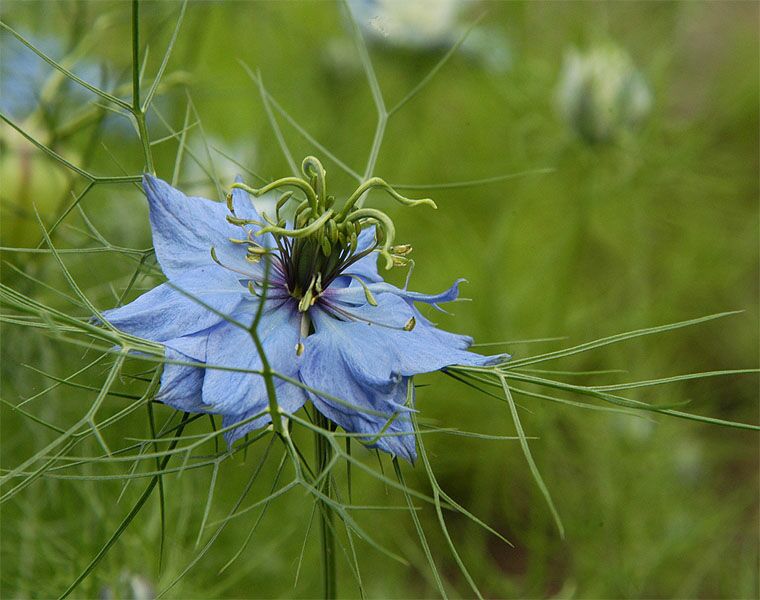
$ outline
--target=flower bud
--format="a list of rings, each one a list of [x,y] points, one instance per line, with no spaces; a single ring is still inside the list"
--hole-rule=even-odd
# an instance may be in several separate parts
[[[625,131],[633,129],[643,121],[650,111],[652,100],[651,93],[643,76],[636,68],[628,54],[622,49],[610,44],[605,44],[594,48],[584,54],[573,48],[566,55],[557,92],[557,100],[559,112],[571,128],[587,142],[594,143],[612,141]]]

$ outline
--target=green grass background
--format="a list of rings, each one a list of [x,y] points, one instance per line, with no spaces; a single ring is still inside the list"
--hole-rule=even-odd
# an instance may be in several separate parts
[[[487,342],[566,336],[568,341],[504,344],[516,358],[619,332],[738,308],[742,314],[698,327],[635,341],[546,367],[579,371],[621,369],[626,373],[578,377],[584,383],[604,383],[758,365],[758,4],[738,2],[585,3],[493,2],[471,6],[470,17],[488,9],[482,24],[501,32],[513,52],[512,70],[497,74],[456,53],[423,91],[390,119],[375,173],[394,183],[443,183],[546,168],[554,170],[478,187],[431,191],[439,211],[401,209],[376,196],[396,221],[399,240],[414,244],[414,289],[436,291],[465,276],[468,301],[438,319],[441,326]],[[427,445],[440,483],[451,495],[514,542],[511,549],[460,516],[449,517],[451,532],[473,576],[488,597],[625,598],[756,598],[758,594],[758,437],[753,433],[657,417],[656,423],[524,399],[522,417],[537,462],[563,519],[568,536],[561,540],[516,442],[429,435]],[[351,39],[337,6],[330,2],[192,2],[168,68],[186,81],[163,94],[156,106],[180,130],[189,97],[202,121],[187,137],[207,168],[203,136],[266,178],[283,176],[287,168],[256,88],[238,61],[259,70],[269,92],[302,126],[353,169],[363,170],[377,119],[363,70],[336,72],[323,60],[328,42]],[[51,598],[66,588],[112,533],[145,483],[135,481],[117,504],[121,481],[65,481],[42,478],[2,507],[1,596]],[[169,593],[172,598],[314,597],[318,592],[320,573],[316,524],[308,539],[297,585],[293,583],[312,502],[296,490],[270,506],[242,557],[220,576],[217,572],[239,548],[256,519],[255,511],[240,517]],[[554,95],[564,50],[610,39],[628,49],[652,87],[655,105],[645,128],[613,145],[589,147],[573,136],[555,113]],[[168,526],[163,575],[158,573],[159,509],[154,497],[74,597],[90,598],[120,585],[126,574],[138,574],[160,591],[198,554],[195,542],[209,487],[210,470],[192,470],[166,479]],[[129,3],[122,2],[4,2],[1,19],[30,36],[54,35],[74,45],[102,14],[112,19],[85,58],[106,65],[113,82],[130,81]],[[367,596],[381,598],[431,597],[436,592],[408,512],[357,512],[367,530],[410,561],[408,568],[357,542]],[[15,405],[52,383],[26,364],[61,378],[84,366],[94,355],[17,326],[2,329],[2,398]],[[34,200],[49,225],[71,196],[58,166],[34,154],[31,145],[18,143],[5,152],[31,151],[32,179],[23,188],[10,168],[3,184],[3,246],[33,246],[40,238],[29,200]],[[420,378],[418,401],[423,417],[442,426],[513,436],[506,406],[438,374]],[[644,391],[634,397],[658,404],[691,401],[688,411],[758,423],[756,375],[687,382]],[[91,125],[52,147],[97,174],[139,174],[143,165],[137,137],[109,113],[102,131]],[[82,203],[87,214],[111,243],[135,249],[151,246],[145,201],[134,186],[98,186]],[[67,256],[66,264],[89,297],[103,310],[126,285],[136,264],[118,253]],[[372,59],[388,106],[403,97],[440,59],[444,51],[417,52],[371,47]],[[56,294],[17,275],[8,262],[59,290],[67,287],[51,256],[4,251],[3,280],[16,289],[75,314]],[[2,467],[13,467],[53,439],[49,431],[2,406]],[[33,414],[64,427],[83,414],[95,395],[89,390],[61,386],[24,406]],[[141,34],[149,49],[146,74],[156,73],[180,8],[178,3],[144,3]],[[258,444],[246,455],[221,465],[210,520],[222,519],[262,454]],[[427,506],[419,514],[451,595],[471,595],[438,529],[434,511]],[[405,499],[365,476],[354,475],[355,503],[402,505]],[[149,433],[142,413],[103,432],[114,447]],[[81,217],[73,213],[57,236],[58,248],[82,246]],[[154,147],[159,177],[171,178],[177,145],[173,139]],[[318,152],[281,118],[286,139],[296,158]],[[185,190],[208,188],[206,177],[187,160],[179,182]],[[331,188],[344,196],[354,188],[350,180],[325,158]],[[339,564],[342,596],[355,598],[357,591],[342,555]],[[420,466],[405,469],[407,482],[424,491],[427,479]],[[106,371],[102,367],[77,381],[99,387]],[[148,121],[154,141],[168,134],[154,115]],[[234,166],[211,150],[218,172],[235,172]],[[38,131],[65,121],[67,116],[52,111]],[[271,480],[263,476],[253,493],[266,496]],[[81,454],[98,454],[94,440],[80,447]],[[140,384],[125,378],[118,389],[135,391]],[[114,398],[105,407],[106,414],[124,405]],[[145,277],[137,288],[150,289],[157,281]],[[208,431],[208,421],[200,421],[191,433]],[[3,32],[3,47],[19,43]],[[355,449],[374,467],[374,455]],[[148,367],[134,359],[132,374]]]

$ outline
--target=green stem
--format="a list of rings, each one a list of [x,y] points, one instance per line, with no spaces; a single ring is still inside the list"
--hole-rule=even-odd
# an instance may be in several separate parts
[[[137,122],[139,134],[144,154],[146,171],[155,174],[155,170],[152,157],[146,123],[145,114],[141,111],[135,115]]]
[[[139,0],[133,0],[132,5],[132,63],[133,103],[133,108],[136,112],[140,112],[140,77],[139,54]]]
[[[326,502],[320,501],[319,506],[321,529],[323,577],[323,599],[333,599],[337,597],[337,587],[333,514],[332,508]],[[315,446],[317,469],[317,477],[322,476],[324,470],[330,463],[332,455],[332,448],[330,444],[321,433],[315,431]],[[329,498],[331,497],[331,478],[329,474],[324,474],[323,480],[320,486],[320,491]],[[315,424],[322,429],[329,431],[330,421],[320,413],[315,410]]]
[[[258,304],[254,319],[249,331],[262,364],[261,372],[264,379],[267,395],[270,414],[274,431],[279,435],[283,434],[282,421],[276,397],[276,391],[274,383],[273,372],[264,350],[263,344],[258,332],[258,326],[263,315],[264,307],[266,303],[269,286],[269,280],[271,268],[271,260],[267,257],[265,260],[265,265],[264,280],[261,292],[261,297]]]
[[[141,107],[140,100],[140,71],[139,48],[139,0],[133,0],[132,5],[132,85],[133,89],[131,110],[136,120],[140,139],[143,150],[145,161],[145,170],[151,173],[155,174],[146,123],[145,114]]]

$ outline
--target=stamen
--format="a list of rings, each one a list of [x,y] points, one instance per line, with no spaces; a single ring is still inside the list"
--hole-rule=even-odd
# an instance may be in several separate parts
[[[300,300],[298,306],[298,311],[305,313],[308,309],[308,308],[314,304],[313,300],[315,300],[313,292],[313,288],[316,278],[312,277],[311,281],[306,291]]]
[[[326,310],[342,316],[351,321],[364,323],[368,325],[374,325],[381,327],[398,331],[411,331],[416,323],[416,319],[413,317],[402,327],[395,326],[382,323],[368,319],[363,317],[359,317],[329,301],[323,300],[321,307]]]
[[[210,247],[210,253],[213,261],[219,266],[232,272],[237,273],[243,276],[248,280],[252,281],[259,284],[263,284],[263,280],[255,275],[229,266],[221,262],[217,255],[215,247]],[[279,259],[276,255],[272,255],[273,260],[272,265],[280,277],[284,279],[284,276]]]
[[[392,260],[394,268],[395,267],[403,267],[407,265],[409,261],[410,260],[403,257],[404,256],[392,255]]]
[[[359,277],[355,275],[347,275],[351,278],[355,280],[360,283],[363,288],[365,295],[365,297],[368,303],[373,306],[378,306],[377,302],[367,284]]]
[[[309,316],[307,312],[304,312],[301,317],[299,335],[299,339],[295,347],[296,355],[300,357],[303,353],[305,348],[302,340],[306,338],[309,335],[311,327],[311,321]]]
[[[247,225],[254,225],[259,227],[263,227],[264,223],[256,220],[250,219],[244,219],[231,215],[226,215],[226,220],[231,224],[240,226]]]
[[[329,239],[327,237],[323,237],[321,241],[321,248],[323,253],[325,257],[329,257],[331,255],[332,251],[332,246]]]

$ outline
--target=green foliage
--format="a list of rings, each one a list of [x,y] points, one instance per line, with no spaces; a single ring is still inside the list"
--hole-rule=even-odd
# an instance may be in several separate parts
[[[198,4],[140,3],[139,13],[126,3],[58,3],[48,16],[21,2],[4,3],[0,48],[23,48],[69,84],[42,98],[39,112],[20,120],[3,114],[2,271],[2,560],[0,595],[17,597],[93,597],[147,581],[164,597],[311,597],[320,587],[318,517],[335,539],[339,591],[345,596],[757,597],[757,432],[757,413],[758,83],[756,35],[757,5],[494,3],[473,27],[491,25],[513,40],[517,55],[512,72],[496,74],[477,67],[455,47],[428,54],[368,46],[337,5],[319,2]],[[161,347],[92,321],[99,311],[130,300],[159,281],[138,177],[147,168],[187,191],[222,197],[236,170],[261,183],[289,174],[310,153],[325,161],[332,189],[350,191],[373,175],[381,175],[397,189],[429,192],[440,208],[434,215],[390,208],[399,240],[415,244],[415,289],[438,289],[465,275],[472,303],[456,304],[456,316],[435,316],[444,328],[473,334],[483,351],[509,351],[514,360],[491,369],[455,368],[416,380],[420,463],[413,468],[370,453],[343,431],[332,431],[302,411],[281,432],[261,431],[228,450],[212,417],[178,414],[153,401],[164,359]],[[565,130],[553,107],[556,80],[565,46],[612,38],[627,48],[651,84],[656,104],[647,127],[613,145],[587,147]],[[320,60],[334,37],[353,44],[359,70],[341,70]],[[104,64],[107,90],[76,75],[84,58]],[[66,56],[47,56],[34,41],[49,35],[65,40]],[[58,109],[76,86],[90,95],[73,114]],[[315,445],[328,460],[320,465],[307,458]]]

